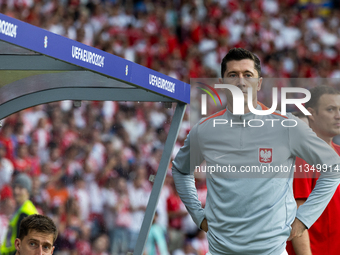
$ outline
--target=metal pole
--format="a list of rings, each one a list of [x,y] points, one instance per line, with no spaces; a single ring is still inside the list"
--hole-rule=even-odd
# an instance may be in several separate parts
[[[172,120],[170,128],[164,148],[158,169],[153,187],[150,196],[141,228],[133,254],[134,255],[142,255],[144,248],[149,232],[154,216],[160,193],[163,186],[172,151],[175,144],[183,117],[185,112],[186,104],[182,103],[177,103],[176,109]]]

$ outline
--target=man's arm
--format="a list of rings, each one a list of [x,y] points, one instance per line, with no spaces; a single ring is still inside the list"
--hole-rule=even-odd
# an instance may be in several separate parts
[[[198,199],[197,191],[195,186],[195,182],[194,175],[195,166],[199,166],[203,162],[203,157],[200,151],[197,136],[197,124],[192,129],[190,133],[184,143],[184,145],[179,151],[176,157],[173,162],[172,173],[176,188],[177,191],[182,201],[186,207],[196,225],[200,227],[202,222],[205,217],[204,209],[202,208],[201,203]]]
[[[204,209],[202,208],[201,203],[198,199],[197,191],[195,185],[195,180],[193,176],[191,175],[187,175],[183,174],[178,170],[174,167],[172,169],[172,173],[176,188],[177,191],[182,201],[186,207],[192,218],[198,227],[200,227],[202,222],[205,217]]]
[[[297,211],[296,217],[304,223],[307,228],[310,228],[313,223],[318,219],[328,204],[334,194],[339,183],[339,179],[331,178],[322,178],[318,179],[315,187],[305,203],[301,205]]]
[[[287,240],[287,241],[291,241],[295,238],[297,238],[302,237],[302,236],[307,229],[303,222],[302,222],[297,218],[295,218],[295,219],[291,226],[292,229],[290,235]]]
[[[301,236],[302,237],[297,237],[292,239],[292,245],[294,249],[296,255],[312,255],[310,244],[310,242],[308,230],[306,232],[305,230]],[[299,209],[299,206],[303,204],[306,200],[307,199],[296,199],[297,206]]]

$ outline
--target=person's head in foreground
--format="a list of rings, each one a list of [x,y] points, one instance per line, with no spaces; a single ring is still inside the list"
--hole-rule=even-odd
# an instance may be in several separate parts
[[[221,65],[221,76],[223,80],[222,83],[227,84],[235,85],[243,92],[244,98],[245,112],[247,112],[248,104],[248,99],[247,93],[250,86],[252,89],[252,98],[253,106],[256,107],[257,103],[257,93],[261,88],[262,81],[261,74],[261,67],[259,58],[253,53],[245,49],[239,48],[234,48],[229,51],[223,59]],[[232,97],[230,92],[228,89],[226,91],[228,108],[232,111]]]
[[[19,236],[15,241],[16,255],[49,255],[53,254],[54,249],[53,245],[58,235],[57,228],[53,221],[49,217],[41,215],[35,214],[27,217],[23,219],[20,225]]]
[[[305,105],[306,109],[312,114],[308,116],[309,124],[315,133],[321,138],[328,143],[330,143],[333,137],[340,134],[340,94],[337,90],[332,87],[326,86],[319,86],[311,89],[311,98]]]

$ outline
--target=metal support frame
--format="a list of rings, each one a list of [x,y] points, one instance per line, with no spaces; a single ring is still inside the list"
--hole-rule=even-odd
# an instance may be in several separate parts
[[[133,255],[142,255],[144,248],[149,232],[154,216],[159,198],[160,193],[163,186],[170,160],[172,151],[175,144],[183,117],[185,112],[186,104],[182,103],[177,103],[176,109],[172,120],[170,128],[164,148],[156,176],[155,180],[145,213],[145,214],[141,228],[134,251]]]
[[[0,55],[0,70],[37,70],[42,71],[40,70],[49,71],[80,71],[84,70],[83,68],[54,59],[46,56],[40,55],[35,54],[35,55],[30,54],[22,55],[13,55],[10,54],[6,55]]]
[[[72,88],[56,88],[23,95],[23,96],[16,98],[1,104],[0,120],[16,112],[34,106],[62,100],[74,100],[81,101],[85,100],[92,101],[129,101],[152,102],[171,102],[171,99],[154,94],[141,89],[137,89],[133,88],[129,89],[121,89],[101,88],[89,88],[76,87]],[[133,92],[138,91],[138,94]],[[1,102],[1,95],[0,100]]]

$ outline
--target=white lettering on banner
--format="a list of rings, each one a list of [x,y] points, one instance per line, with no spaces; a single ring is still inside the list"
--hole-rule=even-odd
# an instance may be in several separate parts
[[[100,67],[104,67],[104,61],[105,57],[100,55],[86,50],[75,46],[72,46],[72,58],[78,59],[84,62],[86,62]]]
[[[6,21],[2,20],[0,20],[0,33],[8,36],[16,38],[17,32],[17,25],[15,25]]]
[[[149,74],[149,84],[151,85],[162,89],[168,91],[172,93],[175,93],[175,83],[164,79],[160,77],[154,76],[156,75]]]

